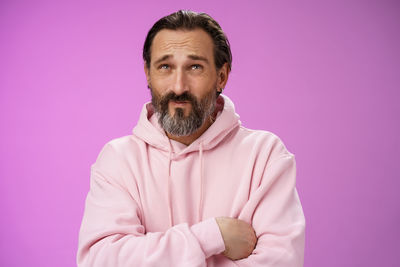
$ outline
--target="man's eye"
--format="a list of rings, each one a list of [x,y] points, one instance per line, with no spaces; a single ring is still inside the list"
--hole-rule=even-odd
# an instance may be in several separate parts
[[[203,68],[201,67],[203,66],[196,64],[192,65],[191,68],[195,70]]]
[[[169,65],[165,64],[162,65],[158,68],[163,69],[169,69]]]

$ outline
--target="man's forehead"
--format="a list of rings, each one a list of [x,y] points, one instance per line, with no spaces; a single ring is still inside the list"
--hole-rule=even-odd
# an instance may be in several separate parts
[[[153,41],[152,48],[151,46],[153,60],[155,57],[159,58],[173,58],[175,53],[183,53],[190,58],[195,59],[195,57],[202,58],[208,58],[213,55],[213,43],[211,37],[205,31],[201,29],[187,30],[174,30],[164,29],[157,33]]]

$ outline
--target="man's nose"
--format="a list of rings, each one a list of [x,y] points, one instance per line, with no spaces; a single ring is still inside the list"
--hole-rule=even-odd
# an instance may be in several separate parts
[[[175,73],[174,78],[172,89],[176,95],[180,95],[186,91],[188,91],[187,78],[184,72],[184,71],[178,69]]]

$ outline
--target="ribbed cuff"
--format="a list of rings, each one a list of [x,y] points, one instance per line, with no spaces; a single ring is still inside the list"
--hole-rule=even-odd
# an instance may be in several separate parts
[[[210,257],[210,256],[222,253],[225,249],[225,245],[218,225],[214,217],[206,220],[191,226],[191,230],[199,242],[202,249],[204,253],[206,258]]]

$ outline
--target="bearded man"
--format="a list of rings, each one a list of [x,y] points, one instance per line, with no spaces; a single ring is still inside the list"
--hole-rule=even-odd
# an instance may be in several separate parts
[[[227,82],[232,60],[229,43],[219,24],[207,14],[188,11],[178,11],[159,20],[149,31],[143,49],[144,69],[152,98],[151,102],[144,105],[138,124],[131,135],[113,140],[104,147],[91,170],[91,182],[80,232],[77,260],[79,266],[253,266],[289,266],[298,267],[303,266],[305,222],[300,202],[295,187],[295,162],[293,154],[289,153],[278,137],[269,132],[245,129],[241,124],[230,99],[221,93]]]

